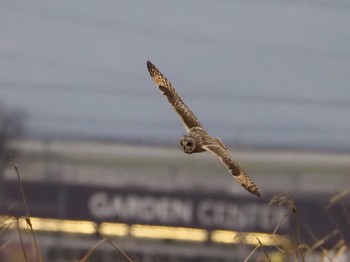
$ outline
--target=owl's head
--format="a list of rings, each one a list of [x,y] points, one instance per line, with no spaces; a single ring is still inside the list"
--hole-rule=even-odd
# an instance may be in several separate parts
[[[196,148],[196,144],[195,139],[189,136],[185,135],[181,137],[180,140],[181,150],[182,148],[183,152],[190,154],[194,152]]]

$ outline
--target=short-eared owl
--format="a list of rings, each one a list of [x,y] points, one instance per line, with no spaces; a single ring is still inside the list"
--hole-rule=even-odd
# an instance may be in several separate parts
[[[153,80],[161,92],[166,96],[168,100],[182,120],[187,131],[185,135],[180,138],[180,144],[183,151],[188,154],[209,151],[216,155],[227,168],[232,176],[245,188],[250,192],[254,194],[258,197],[262,196],[255,184],[238,165],[233,159],[228,150],[219,138],[212,137],[205,131],[199,121],[190,109],[184,103],[172,85],[162,73],[149,61],[147,61],[147,68]]]

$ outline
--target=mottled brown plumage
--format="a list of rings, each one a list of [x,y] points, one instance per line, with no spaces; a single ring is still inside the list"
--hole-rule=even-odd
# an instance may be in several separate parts
[[[185,104],[165,76],[149,61],[147,61],[147,67],[150,74],[153,80],[158,87],[161,92],[166,96],[168,100],[180,117],[184,124],[188,132],[192,127],[202,127],[199,121],[193,113]]]
[[[217,156],[220,160],[228,169],[230,173],[243,187],[256,196],[261,197],[261,194],[255,184],[238,165],[233,159],[228,150],[219,138],[212,137],[205,131],[199,121],[191,110],[184,103],[172,85],[162,73],[149,61],[147,61],[147,68],[153,80],[161,92],[166,96],[168,100],[182,120],[187,131],[185,135],[180,138],[181,147],[184,152],[189,154],[207,151],[211,152]]]

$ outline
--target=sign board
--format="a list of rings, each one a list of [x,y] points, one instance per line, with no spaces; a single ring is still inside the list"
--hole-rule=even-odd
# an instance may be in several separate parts
[[[249,195],[245,197],[238,197],[216,192],[190,191],[153,191],[142,188],[115,188],[75,185],[66,185],[49,183],[25,182],[24,188],[31,216],[77,220],[86,220],[99,222],[116,222],[130,224],[139,224],[173,226],[199,228],[210,230],[216,229],[231,230],[243,232],[273,232],[276,227],[287,211],[283,206],[269,206],[268,202]],[[22,210],[17,181],[7,182],[6,193],[7,203],[19,203],[17,210]],[[279,233],[288,232],[289,224],[288,220],[280,226]]]
[[[106,222],[113,222],[130,224],[156,225],[198,228],[209,230],[231,230],[241,232],[257,232],[272,233],[281,220],[289,211],[281,206],[268,206],[269,196],[259,200],[248,194],[242,196],[234,196],[218,192],[206,192],[197,190],[189,191],[178,190],[169,192],[130,187],[116,188],[79,185],[71,185],[37,182],[24,182],[23,186],[31,216],[35,217],[93,221],[97,223]],[[323,246],[331,247],[341,239],[350,242],[350,233],[349,220],[350,208],[348,199],[344,199],[328,209],[326,208],[329,196],[324,196],[308,194],[299,196],[296,200],[297,216],[288,216],[279,228],[278,233],[292,235],[299,231],[302,239],[302,243],[314,244],[317,239],[321,239],[337,230]],[[17,181],[6,181],[0,202],[0,213],[5,215],[13,214],[25,216]]]

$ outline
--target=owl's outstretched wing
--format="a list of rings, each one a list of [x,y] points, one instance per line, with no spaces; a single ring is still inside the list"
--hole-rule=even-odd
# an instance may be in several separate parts
[[[247,190],[253,194],[260,198],[262,196],[260,192],[255,184],[250,177],[245,174],[245,173],[238,165],[233,159],[228,150],[222,146],[222,143],[218,143],[215,139],[214,142],[204,145],[203,144],[203,148],[215,154],[228,169],[231,175]]]
[[[191,110],[187,107],[178,94],[175,89],[172,85],[162,73],[149,61],[147,61],[147,67],[151,77],[162,93],[166,96],[168,100],[182,120],[187,131],[194,127],[202,127],[199,121]]]

